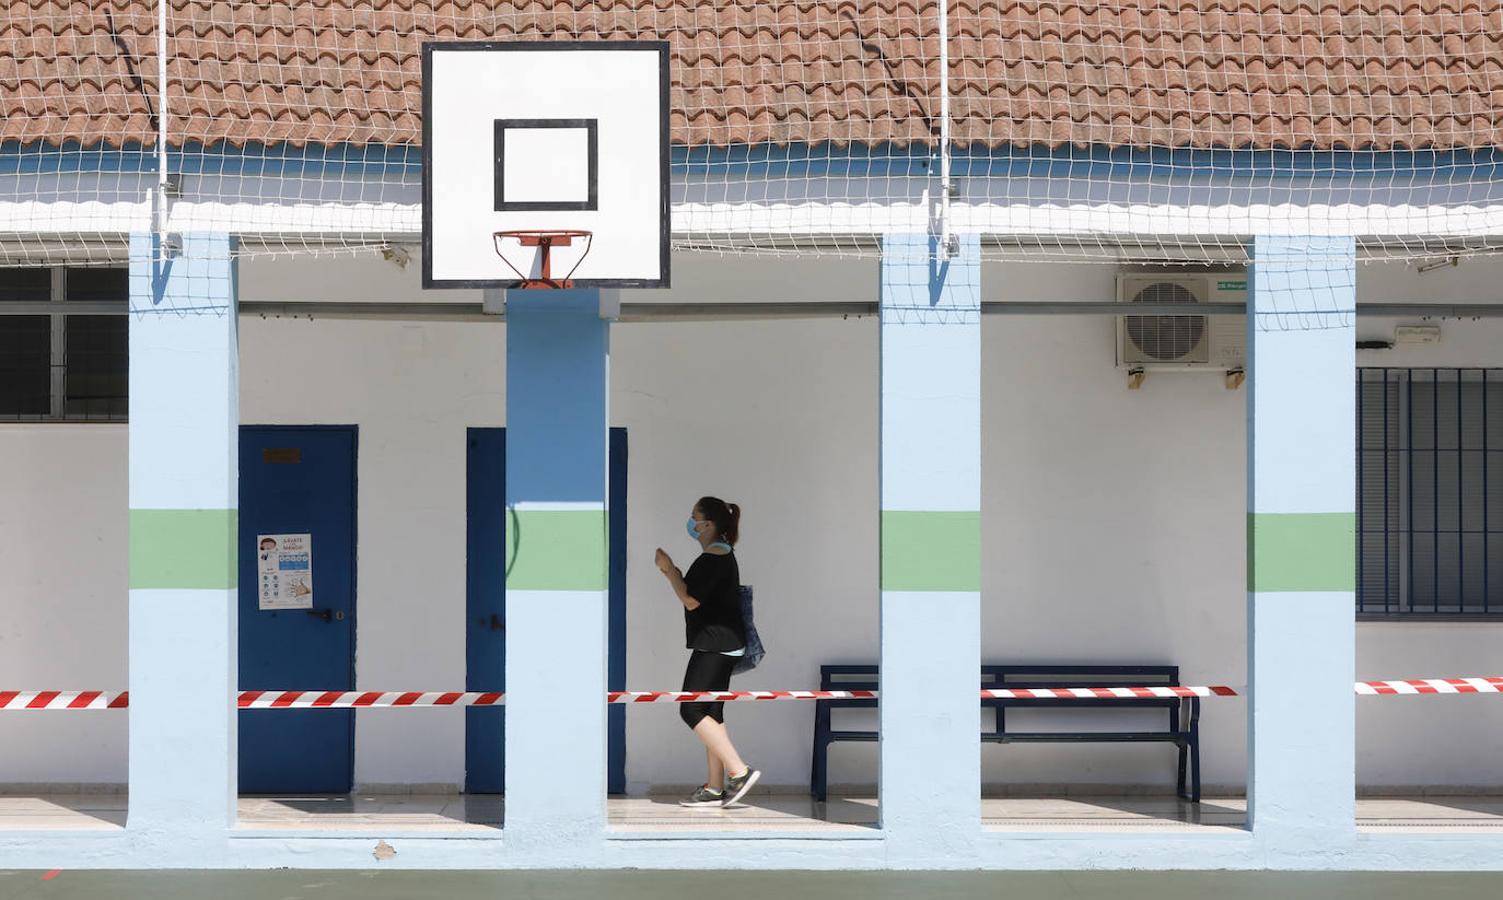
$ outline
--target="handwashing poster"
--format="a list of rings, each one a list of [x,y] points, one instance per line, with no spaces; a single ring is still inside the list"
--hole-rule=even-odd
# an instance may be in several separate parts
[[[257,540],[257,575],[259,595],[259,610],[308,609],[313,607],[311,555],[311,534],[280,534],[276,535],[258,535]]]

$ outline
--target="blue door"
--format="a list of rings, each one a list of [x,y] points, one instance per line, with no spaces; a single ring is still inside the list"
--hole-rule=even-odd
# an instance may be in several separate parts
[[[467,642],[466,691],[504,691],[505,641],[505,436],[504,428],[470,428],[467,437]],[[623,427],[610,430],[610,533],[608,689],[625,690],[627,433]],[[471,793],[504,793],[504,708],[473,708],[466,710],[466,792]],[[615,705],[608,713],[609,757],[608,790],[613,793],[625,792],[625,707]]]
[[[609,435],[609,454],[608,485],[610,518],[608,524],[609,547],[608,608],[608,691],[626,690],[626,631],[627,491],[628,453],[627,432],[626,428],[611,428]],[[626,709],[625,705],[611,705],[608,710],[608,794],[622,794],[626,793],[625,760]]]
[[[244,426],[240,434],[239,615],[239,686],[241,690],[354,690],[356,461],[357,431],[354,426]],[[354,712],[346,710],[248,710],[239,712],[239,785],[241,793],[348,793],[353,783]],[[273,545],[272,535],[309,535],[312,608],[269,608],[260,583],[266,577],[260,553]]]
[[[501,428],[468,428],[467,437],[466,608],[466,691],[504,692],[505,668],[504,593],[506,560],[504,550],[505,430]],[[465,789],[468,793],[504,793],[504,707],[466,709],[466,766]]]

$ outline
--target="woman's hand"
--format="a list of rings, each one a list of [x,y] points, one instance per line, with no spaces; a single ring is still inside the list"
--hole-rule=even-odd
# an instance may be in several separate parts
[[[682,575],[679,570],[675,567],[671,558],[663,549],[657,548],[655,555],[655,564],[668,580],[676,596],[686,609],[693,610],[700,606],[699,602],[689,595]]]

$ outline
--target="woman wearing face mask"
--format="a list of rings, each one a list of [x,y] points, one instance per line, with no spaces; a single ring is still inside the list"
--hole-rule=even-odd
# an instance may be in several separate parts
[[[680,572],[664,549],[656,550],[656,563],[685,609],[687,647],[691,653],[683,684],[683,691],[728,691],[732,669],[745,649],[745,626],[741,611],[739,569],[732,549],[738,539],[740,508],[712,496],[698,500],[686,525],[690,537],[700,545],[701,552],[685,574]],[[724,723],[724,703],[680,703],[681,716],[707,748],[708,781],[681,803],[686,806],[730,806],[740,800],[760,778],[760,772],[747,766],[733,746]]]

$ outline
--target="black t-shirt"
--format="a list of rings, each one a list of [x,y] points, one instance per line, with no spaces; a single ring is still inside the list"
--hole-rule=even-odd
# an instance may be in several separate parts
[[[690,567],[684,578],[688,594],[701,604],[693,610],[685,609],[687,649],[711,652],[734,651],[745,646],[745,626],[740,604],[739,568],[733,552],[722,555],[702,553]]]

